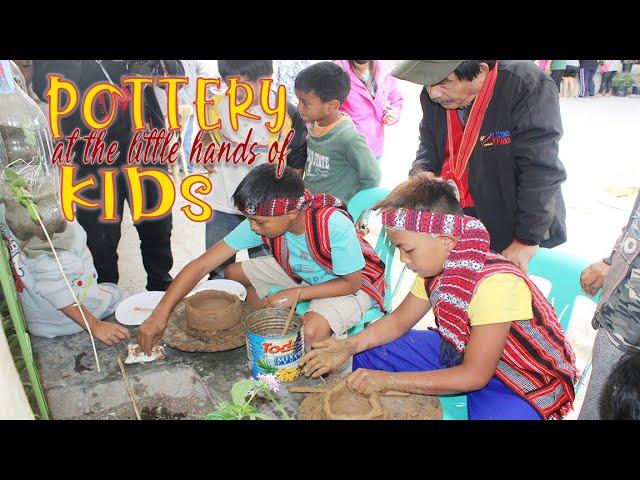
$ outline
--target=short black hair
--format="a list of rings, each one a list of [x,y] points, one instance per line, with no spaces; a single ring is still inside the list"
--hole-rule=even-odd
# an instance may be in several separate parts
[[[640,352],[625,355],[615,366],[608,378],[604,390],[601,407],[602,418],[610,420],[640,420]]]
[[[424,173],[419,173],[408,180],[395,187],[386,198],[374,205],[373,209],[382,211],[399,208],[405,208],[441,213],[460,215],[464,214],[463,210],[456,197],[455,188],[449,183],[442,181],[428,178],[428,175]]]
[[[351,84],[349,75],[345,70],[338,65],[332,62],[325,61],[314,64],[301,71],[296,77],[294,87],[299,90],[305,93],[311,92],[318,96],[324,103],[336,99],[342,104],[346,99],[350,91]]]
[[[304,195],[304,185],[302,177],[289,167],[286,167],[281,177],[277,178],[277,164],[263,164],[251,170],[238,186],[233,195],[233,201],[236,207],[240,210],[244,210],[246,206],[260,204],[281,197],[298,197]]]
[[[222,79],[232,76],[239,76],[246,77],[249,81],[254,82],[264,77],[271,77],[273,74],[273,60],[218,60],[218,71]]]
[[[493,69],[496,63],[496,60],[464,60],[453,72],[458,80],[463,81],[471,81],[479,75],[480,71],[480,64],[485,63],[489,66],[489,70]]]

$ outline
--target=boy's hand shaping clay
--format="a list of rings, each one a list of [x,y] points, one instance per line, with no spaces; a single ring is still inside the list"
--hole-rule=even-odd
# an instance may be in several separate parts
[[[300,288],[289,288],[291,289],[286,289],[269,296],[265,297],[262,302],[262,308],[280,308],[291,307],[296,301]]]
[[[142,349],[147,355],[151,355],[153,347],[158,343],[166,328],[166,322],[152,314],[148,319],[140,325],[138,332],[138,343]]]
[[[356,371],[351,373],[346,379],[347,386],[353,391],[366,396],[370,395],[375,392],[384,392],[390,389],[390,374],[388,372],[358,368]]]
[[[338,340],[331,338],[311,345],[313,349],[301,357],[300,364],[303,374],[308,377],[317,378],[337,368],[349,359],[355,352],[349,340]]]

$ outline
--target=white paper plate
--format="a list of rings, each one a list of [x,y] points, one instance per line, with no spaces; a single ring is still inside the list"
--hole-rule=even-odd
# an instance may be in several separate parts
[[[153,310],[158,304],[162,298],[165,292],[161,291],[146,291],[130,296],[121,302],[116,309],[115,313],[117,321],[123,325],[136,326],[140,325],[149,317]],[[146,309],[144,310],[136,310],[136,307]]]
[[[214,280],[208,280],[197,285],[192,292],[191,292],[186,296],[190,296],[201,291],[210,290],[216,290],[223,291],[237,295],[242,302],[246,299],[247,293],[246,288],[238,282],[232,280],[222,279],[216,279]]]

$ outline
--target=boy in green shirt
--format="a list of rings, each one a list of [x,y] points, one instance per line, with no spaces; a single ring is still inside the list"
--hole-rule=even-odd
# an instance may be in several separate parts
[[[307,140],[307,160],[304,179],[305,186],[313,193],[326,193],[334,195],[347,203],[358,191],[378,186],[381,178],[380,167],[369,147],[366,138],[356,130],[354,124],[348,116],[339,111],[340,104],[345,101],[350,89],[350,78],[342,68],[331,62],[319,62],[301,71],[295,81],[295,92],[299,101],[298,110],[303,120],[311,123]]]

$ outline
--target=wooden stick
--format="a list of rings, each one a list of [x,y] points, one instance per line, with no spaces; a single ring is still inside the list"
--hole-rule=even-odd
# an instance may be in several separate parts
[[[299,387],[289,387],[288,390],[291,393],[325,393],[331,389],[327,387],[307,387],[301,386]],[[388,391],[383,393],[379,393],[379,395],[384,396],[407,396],[411,395],[410,393],[397,391]]]
[[[136,416],[137,420],[141,420],[141,418],[135,399],[134,393],[132,389],[128,380],[128,377],[125,371],[124,365],[119,355],[117,355],[117,359],[121,372],[123,378],[128,391],[129,396],[131,400]]]
[[[295,302],[291,307],[290,312],[284,327],[281,333],[281,336],[285,335],[288,329],[291,320],[295,311],[295,309],[300,298],[301,294],[301,288],[300,290],[299,288],[298,295]]]

